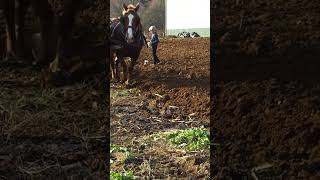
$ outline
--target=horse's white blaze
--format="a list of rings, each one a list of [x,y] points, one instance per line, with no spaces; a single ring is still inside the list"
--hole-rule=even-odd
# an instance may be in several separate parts
[[[128,39],[131,40],[133,39],[133,33],[132,28],[128,28]],[[134,17],[132,14],[129,14],[128,17],[129,21],[129,25],[127,26],[132,27],[132,21]]]

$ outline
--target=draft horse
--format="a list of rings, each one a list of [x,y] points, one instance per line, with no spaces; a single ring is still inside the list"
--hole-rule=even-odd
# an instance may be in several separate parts
[[[35,12],[36,16],[38,16],[40,20],[40,32],[42,48],[39,54],[39,58],[40,64],[44,65],[48,65],[48,62],[50,62],[48,55],[49,42],[49,38],[53,21],[54,14],[48,0],[0,0],[0,9],[5,18],[6,34],[7,36],[6,59],[25,59],[23,36],[24,26],[24,20],[27,8],[31,5]],[[54,61],[50,63],[49,71],[54,72],[59,71],[59,63],[64,55],[64,51],[67,39],[70,35],[74,22],[75,14],[80,10],[80,6],[85,0],[63,0],[63,14],[60,18],[58,29],[58,35],[56,51]]]
[[[137,12],[139,8],[139,3],[135,6],[131,4],[129,5],[123,4],[123,12],[121,17],[112,19],[110,23],[110,29],[111,33],[110,38],[110,65],[112,78],[117,79],[115,80],[120,81],[120,76],[119,65],[122,65],[124,77],[121,82],[125,82],[126,85],[131,85],[132,72],[135,64],[138,59],[140,55],[141,50],[146,40],[143,34],[142,24],[141,23],[140,18]],[[125,57],[130,57],[131,60],[127,64],[124,60]]]

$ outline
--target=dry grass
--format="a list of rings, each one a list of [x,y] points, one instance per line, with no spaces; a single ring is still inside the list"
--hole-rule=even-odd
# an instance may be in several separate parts
[[[3,73],[2,79],[0,78],[0,119],[1,157],[8,157],[0,166],[0,172],[4,178],[15,178],[18,176],[22,178],[37,179],[55,177],[59,177],[63,178],[68,177],[103,177],[105,173],[106,166],[104,149],[106,149],[106,130],[108,126],[108,119],[102,99],[101,83],[99,79],[77,83],[73,85],[57,88],[39,89],[40,86],[32,73],[29,74],[27,69],[20,69],[21,72],[13,73],[14,77],[10,81],[6,79],[11,74],[10,70]]]

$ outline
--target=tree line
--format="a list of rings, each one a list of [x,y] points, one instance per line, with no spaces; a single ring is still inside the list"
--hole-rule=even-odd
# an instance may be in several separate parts
[[[140,7],[138,13],[141,19],[142,24],[146,32],[151,25],[152,25],[156,26],[158,30],[163,31],[164,31],[165,27],[165,0],[111,0],[110,3],[110,13],[111,17],[118,17],[122,14],[123,8],[123,3],[136,5],[139,1]]]

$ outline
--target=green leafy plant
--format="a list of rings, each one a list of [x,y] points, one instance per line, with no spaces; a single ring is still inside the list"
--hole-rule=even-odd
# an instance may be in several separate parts
[[[56,94],[57,94],[56,90],[52,90],[48,89],[49,90],[33,90],[31,93],[31,94],[19,97],[18,98],[15,105],[19,108],[27,107],[27,106],[31,105],[36,108],[40,108],[41,109],[49,106],[55,102],[56,98]]]
[[[50,100],[51,102],[55,97],[55,93],[57,92],[51,91],[41,91],[43,92],[36,93],[34,97],[31,100],[35,103],[37,104],[48,105],[50,104]]]
[[[127,90],[111,90],[111,94],[110,92],[111,97],[124,97],[129,96],[130,92]]]
[[[114,153],[124,153],[122,154],[126,157],[121,161],[119,162],[122,162],[130,158],[131,158],[131,154],[129,150],[125,147],[119,146],[120,145],[110,144],[110,154],[112,155]],[[110,163],[112,163],[116,161],[117,161],[117,159],[113,160],[114,159],[110,159]]]
[[[133,172],[129,171],[127,172],[122,173],[118,172],[111,172],[110,175],[111,176],[110,179],[113,180],[131,180],[135,179],[134,176]]]
[[[209,136],[209,131],[203,128],[190,128],[192,129],[180,130],[169,133],[166,135],[166,139],[170,141],[173,144],[181,148],[185,149],[189,151],[195,151],[202,150],[208,148],[209,148],[210,143]]]

